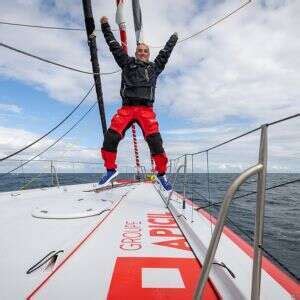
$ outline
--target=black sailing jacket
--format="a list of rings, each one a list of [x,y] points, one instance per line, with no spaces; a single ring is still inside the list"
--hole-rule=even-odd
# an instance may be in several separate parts
[[[123,105],[129,105],[137,100],[141,100],[147,105],[152,106],[155,99],[155,91],[157,78],[162,71],[163,71],[172,51],[175,46],[178,39],[177,35],[173,34],[153,62],[146,63],[136,59],[135,57],[131,57],[127,55],[115,38],[108,23],[101,24],[101,26],[106,41],[117,63],[122,70],[122,74],[121,89],[120,93],[123,101]]]

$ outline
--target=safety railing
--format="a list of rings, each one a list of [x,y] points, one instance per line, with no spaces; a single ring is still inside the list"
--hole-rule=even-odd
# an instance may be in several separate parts
[[[56,168],[53,164],[53,161],[51,161],[51,174],[52,182],[52,186],[54,186],[54,177],[56,180],[56,185],[59,189],[60,186],[57,172]]]
[[[246,170],[236,178],[230,186],[225,195],[216,226],[215,226],[203,266],[203,270],[195,293],[195,299],[201,299],[215,255],[225,223],[225,219],[228,213],[229,205],[233,198],[237,190],[247,179],[256,174],[258,174],[256,211],[256,215],[254,251],[252,279],[252,292],[251,299],[259,299],[260,291],[261,268],[262,256],[262,248],[261,250],[262,243],[264,218],[265,202],[266,179],[267,157],[267,126],[263,125],[261,131],[261,138],[258,164]]]
[[[292,181],[266,188],[266,180],[268,153],[268,128],[273,125],[300,117],[300,113],[292,116],[263,125],[231,139],[209,148],[195,153],[187,153],[170,160],[170,173],[174,175],[176,179],[174,182],[178,181],[178,164],[180,168],[184,167],[185,171],[180,181],[182,184],[180,193],[183,193],[183,201],[186,197],[185,196],[187,189],[192,196],[193,203],[193,194],[196,194],[208,204],[197,209],[217,207],[216,206],[222,204],[218,215],[218,219],[214,229],[212,219],[210,220],[212,236],[206,255],[203,266],[201,276],[194,295],[194,299],[201,299],[204,287],[208,279],[209,274],[215,255],[228,213],[229,205],[232,199],[241,198],[250,195],[257,195],[256,201],[255,224],[255,229],[253,245],[254,253],[253,260],[251,292],[251,299],[260,299],[261,268],[262,256],[264,251],[278,263],[283,266],[278,260],[264,249],[263,244],[264,216],[266,191],[278,187],[297,182],[300,182],[300,178]],[[222,201],[216,203],[212,203],[211,196],[211,188],[210,155],[211,151],[247,136],[260,131],[260,137],[259,156],[258,163],[242,172],[238,177],[233,180]],[[207,193],[207,197],[200,193],[196,187],[200,183],[193,179],[195,166],[195,161],[200,155],[204,155],[205,167],[206,167]],[[241,185],[248,183],[248,179],[257,174],[257,189],[241,196],[235,196]],[[284,269],[293,275],[286,267]],[[170,196],[168,202],[173,200]],[[189,176],[189,182],[185,179]],[[187,173],[188,164],[190,168]],[[193,221],[193,214],[190,219]],[[203,188],[203,181],[201,183]],[[183,208],[185,207],[183,202]]]
[[[17,172],[9,173],[5,170],[9,170],[23,164],[25,160],[15,159],[9,159],[1,164],[0,173],[1,178],[0,181],[0,191],[22,190],[36,188],[46,188],[55,186],[60,187],[65,185],[85,183],[96,182],[98,181],[101,175],[105,170],[102,163],[83,161],[53,160],[41,159],[32,161],[24,167],[19,168]],[[118,168],[119,172],[117,179],[130,180],[137,180],[136,173],[137,175],[136,167],[123,165]],[[141,165],[140,170],[141,180],[145,180],[147,174],[145,166]]]
[[[177,180],[178,175],[181,169],[184,168],[185,173],[186,171],[186,164],[182,165],[180,165],[177,169],[175,173],[173,183],[172,181],[172,186],[173,188],[169,194],[166,202],[166,206],[168,207],[173,194],[173,192],[176,186]]]

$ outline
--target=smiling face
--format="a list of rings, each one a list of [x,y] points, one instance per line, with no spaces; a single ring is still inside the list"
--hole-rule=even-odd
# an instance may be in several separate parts
[[[144,62],[149,62],[150,55],[150,51],[148,45],[142,43],[137,46],[135,54],[136,58]]]

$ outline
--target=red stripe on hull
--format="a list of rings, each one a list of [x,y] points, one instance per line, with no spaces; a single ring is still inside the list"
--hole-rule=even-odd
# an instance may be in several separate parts
[[[287,291],[292,295],[296,297],[295,299],[300,299],[296,296],[300,297],[300,285],[292,278],[283,272],[269,260],[263,256],[262,261],[262,269],[268,273],[271,277]],[[244,240],[232,231],[232,230],[225,226],[223,232],[230,239],[242,250],[250,257],[253,258],[253,248]],[[204,216],[207,220],[211,220],[213,224],[217,224],[217,219],[211,215],[203,209],[202,209],[197,212]],[[191,200],[185,199],[188,204],[192,205],[196,208],[199,206],[193,204]],[[180,194],[176,193],[178,195],[183,198]]]
[[[107,215],[90,231],[81,241],[60,263],[41,283],[26,297],[26,300],[30,300],[41,288],[45,286],[45,285],[50,279],[66,262],[79,248],[83,245],[100,226],[109,216],[116,208],[120,203],[126,195],[127,194],[125,194]]]

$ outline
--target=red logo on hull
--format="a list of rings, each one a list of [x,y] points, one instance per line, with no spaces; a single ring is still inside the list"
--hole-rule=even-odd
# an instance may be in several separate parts
[[[173,217],[170,213],[166,212],[166,213],[155,214],[153,213],[147,215],[147,218],[149,226],[149,233],[151,237],[157,237],[152,244],[153,244],[165,247],[175,248],[181,250],[191,251],[191,249],[186,241],[177,225],[177,224]]]
[[[179,300],[192,299],[195,291],[196,285],[199,279],[200,267],[195,258],[184,258],[136,257],[118,257],[115,266],[107,299],[112,300],[145,300],[166,299]],[[220,299],[210,283],[208,283],[205,289],[204,299]],[[158,274],[165,274],[165,270],[179,274],[181,284],[177,283],[178,279],[170,278],[163,278]],[[149,270],[159,275],[155,277],[147,277],[143,275]],[[154,286],[159,284],[159,288]],[[161,280],[163,284],[159,283]]]

